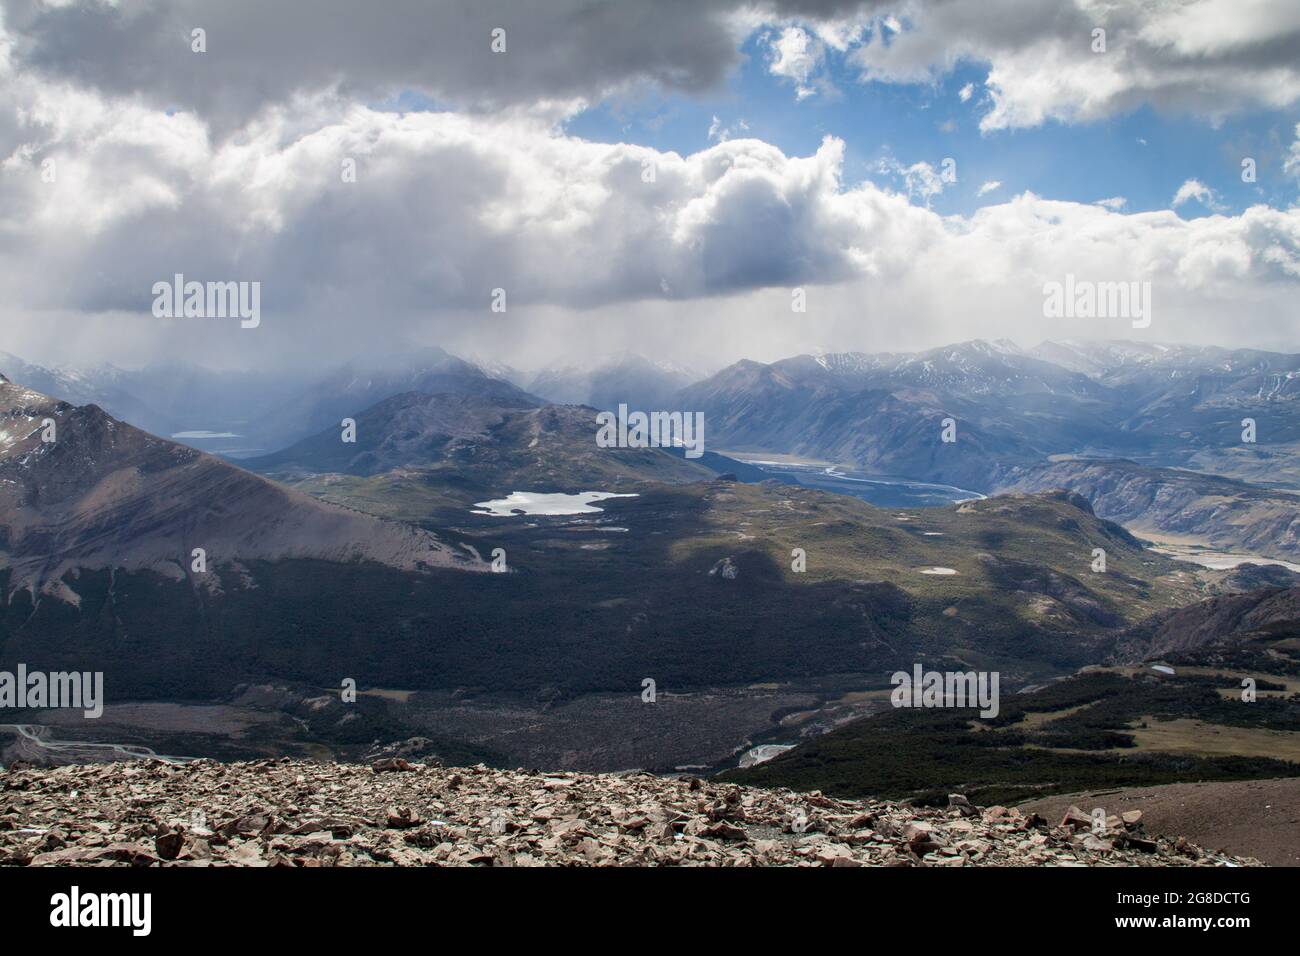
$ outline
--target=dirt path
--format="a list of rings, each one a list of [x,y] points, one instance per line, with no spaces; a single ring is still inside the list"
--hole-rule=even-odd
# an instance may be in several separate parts
[[[1071,803],[1089,813],[1098,806],[1109,814],[1140,808],[1147,831],[1154,834],[1180,835],[1207,848],[1222,849],[1236,855],[1253,857],[1273,866],[1300,866],[1300,777],[1270,780],[1185,784],[1092,792],[1047,798],[1023,804],[1022,809],[1039,813],[1055,824]]]

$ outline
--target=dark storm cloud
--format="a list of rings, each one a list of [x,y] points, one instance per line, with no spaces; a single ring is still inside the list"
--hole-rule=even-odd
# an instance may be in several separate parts
[[[224,127],[294,94],[333,89],[350,98],[372,99],[410,88],[460,106],[504,106],[550,99],[598,98],[605,92],[632,82],[649,81],[668,89],[695,92],[718,84],[739,57],[734,13],[755,7],[732,0],[659,0],[648,2],[453,0],[394,0],[370,4],[355,0],[221,0],[122,0],[117,4],[87,2],[55,7],[35,0],[4,0],[5,24],[19,39],[14,52],[15,66],[115,94],[140,94],[156,106],[196,110]],[[832,0],[786,0],[758,7],[774,16],[832,17],[870,5]],[[494,55],[489,47],[493,28],[506,29],[507,52]],[[206,30],[207,53],[191,53],[191,30]]]

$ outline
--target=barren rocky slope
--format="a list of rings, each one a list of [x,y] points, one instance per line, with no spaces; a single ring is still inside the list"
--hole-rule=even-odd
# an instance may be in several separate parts
[[[1202,651],[1217,645],[1228,647],[1242,645],[1253,635],[1275,634],[1282,636],[1295,633],[1300,625],[1300,587],[1266,588],[1239,594],[1228,594],[1156,614],[1125,631],[1118,638],[1116,660],[1123,662],[1137,662]]]
[[[0,379],[0,567],[12,567],[9,588],[50,586],[65,592],[64,573],[83,568],[152,568],[177,579],[189,573],[193,548],[203,548],[209,566],[238,559],[309,557],[335,561],[366,559],[399,568],[448,567],[483,568],[427,532],[341,508],[284,488],[196,450],[151,435],[115,419],[93,405],[77,407]],[[53,422],[53,441],[45,441],[48,422]],[[75,595],[60,594],[75,604]]]
[[[571,865],[836,866],[1107,865],[1174,866],[1254,865],[1255,861],[1211,853],[1187,842],[1145,836],[1138,816],[1109,819],[1104,835],[1093,834],[1089,817],[1072,808],[1058,824],[1003,807],[976,808],[955,794],[946,809],[908,807],[897,803],[839,801],[814,793],[756,789],[641,773],[588,775],[427,766],[389,757],[370,766],[297,762],[287,759],[223,765],[209,760],[177,766],[154,762],[85,765],[42,770],[12,768],[0,776],[0,863],[11,865],[233,865],[268,866],[401,865]]]
[[[1221,848],[1226,852],[1254,857],[1271,866],[1300,866],[1300,777],[1267,780],[1193,783],[1103,791],[1052,797],[1020,805],[1020,811],[1059,817],[1070,804],[1089,809],[1100,806],[1118,814],[1140,808],[1145,826],[1154,833],[1178,833],[1204,845]]]

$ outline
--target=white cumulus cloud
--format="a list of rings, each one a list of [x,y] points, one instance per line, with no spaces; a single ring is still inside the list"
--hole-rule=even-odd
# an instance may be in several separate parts
[[[1187,179],[1179,188],[1171,201],[1171,207],[1176,208],[1190,201],[1195,200],[1207,208],[1217,211],[1221,208],[1214,190],[1195,179]]]
[[[992,105],[980,121],[983,130],[1036,126],[1050,120],[1070,122],[1096,120],[1149,104],[1161,109],[1213,118],[1244,110],[1289,107],[1300,101],[1300,5],[1290,0],[1201,0],[1195,3],[1154,3],[1131,0],[1061,2],[1057,0],[983,0],[975,5],[934,0],[902,0],[896,5],[906,26],[888,42],[867,42],[848,54],[865,80],[896,83],[929,83],[965,61],[988,65],[986,85]],[[1105,29],[1105,52],[1094,52],[1093,30]]]
[[[774,75],[790,81],[794,84],[797,98],[804,99],[817,93],[819,88],[825,88],[827,81],[821,74],[824,68],[826,54],[823,42],[799,26],[787,26],[770,41],[770,72]]]

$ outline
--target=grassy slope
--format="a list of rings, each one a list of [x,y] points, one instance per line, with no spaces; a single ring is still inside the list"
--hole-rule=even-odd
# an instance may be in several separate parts
[[[787,484],[696,483],[668,489],[645,483],[626,463],[601,461],[599,467],[575,459],[566,465],[563,479],[550,474],[532,482],[513,472],[492,485],[501,492],[587,486],[673,495],[690,504],[691,521],[674,521],[659,530],[673,540],[668,555],[677,563],[699,554],[761,553],[790,585],[851,581],[888,581],[945,615],[954,630],[981,623],[995,624],[1011,604],[1019,620],[1048,627],[1093,624],[1080,598],[1084,591],[1098,602],[1093,616],[1113,615],[1133,621],[1161,609],[1185,604],[1204,595],[1203,577],[1187,565],[1148,551],[1116,525],[1099,520],[1062,497],[1013,495],[940,508],[906,510],[880,509],[858,499]],[[455,485],[460,476],[443,467],[363,478],[333,475],[300,480],[298,488],[359,510],[418,521],[443,505],[456,508],[455,521],[472,534],[460,502],[484,491],[478,480],[469,494]],[[791,570],[793,547],[807,552],[806,572],[798,575]],[[1107,551],[1107,573],[1092,572],[1093,548]],[[938,566],[959,572],[950,576],[921,574],[921,570]],[[1026,566],[1057,572],[1055,580],[1038,579]],[[998,618],[982,613],[992,603]]]
[[[1203,595],[1202,578],[1183,565],[1146,550],[1117,526],[1101,521],[1061,496],[1011,496],[940,508],[901,511],[876,508],[860,500],[792,485],[730,485],[708,487],[701,524],[675,540],[671,552],[680,561],[697,554],[720,555],[740,551],[760,553],[781,571],[785,583],[807,585],[837,581],[885,581],[902,589],[915,604],[914,628],[938,651],[974,661],[991,651],[1064,663],[1058,646],[1030,647],[1016,644],[1026,633],[1057,634],[1074,649],[1107,629],[1104,624],[1117,619],[1135,620],[1161,609],[1185,604]],[[800,575],[791,570],[793,548],[805,549],[808,570]],[[1092,572],[1093,548],[1107,551],[1107,573]],[[934,566],[957,571],[949,576],[920,573]]]
[[[909,523],[859,501],[786,485],[710,482],[644,488],[638,497],[609,501],[601,515],[546,519],[472,517],[447,539],[473,541],[482,554],[505,547],[511,574],[411,575],[373,566],[294,561],[250,563],[244,583],[234,570],[219,569],[225,591],[218,597],[144,573],[132,575],[83,574],[77,585],[81,607],[15,597],[0,620],[0,657],[86,666],[101,659],[121,688],[143,696],[191,696],[221,692],[236,680],[276,677],[333,686],[347,675],[363,686],[471,688],[532,694],[549,687],[572,693],[639,688],[642,677],[654,676],[662,687],[702,687],[858,673],[866,685],[885,685],[888,673],[917,661],[962,661],[1003,668],[1017,679],[1042,679],[1096,660],[1111,632],[1088,615],[1115,615],[1121,623],[1152,608],[1187,603],[1200,582],[1163,559],[1145,555],[1119,531],[1063,500],[1021,497],[935,511]],[[1093,575],[1086,564],[1092,546],[1108,547],[1112,571]],[[952,579],[921,575],[917,568],[943,563],[963,572]],[[794,546],[808,550],[808,573],[791,573],[789,553]],[[708,571],[730,557],[741,573],[732,581]],[[974,557],[985,547],[1007,556],[994,568]],[[1029,581],[1006,568],[1012,554],[1024,557]],[[1063,600],[1023,589],[1060,586]],[[920,528],[945,528],[944,537],[925,537]]]
[[[520,452],[508,449],[491,449],[469,461],[450,460],[397,469],[379,475],[361,476],[335,473],[280,476],[290,485],[325,500],[382,516],[417,523],[461,522],[476,502],[503,497],[515,491],[556,492],[600,491],[631,492],[647,483],[681,483],[711,480],[717,472],[695,462],[655,449],[598,450],[588,441],[579,446],[553,442],[551,447]]]

